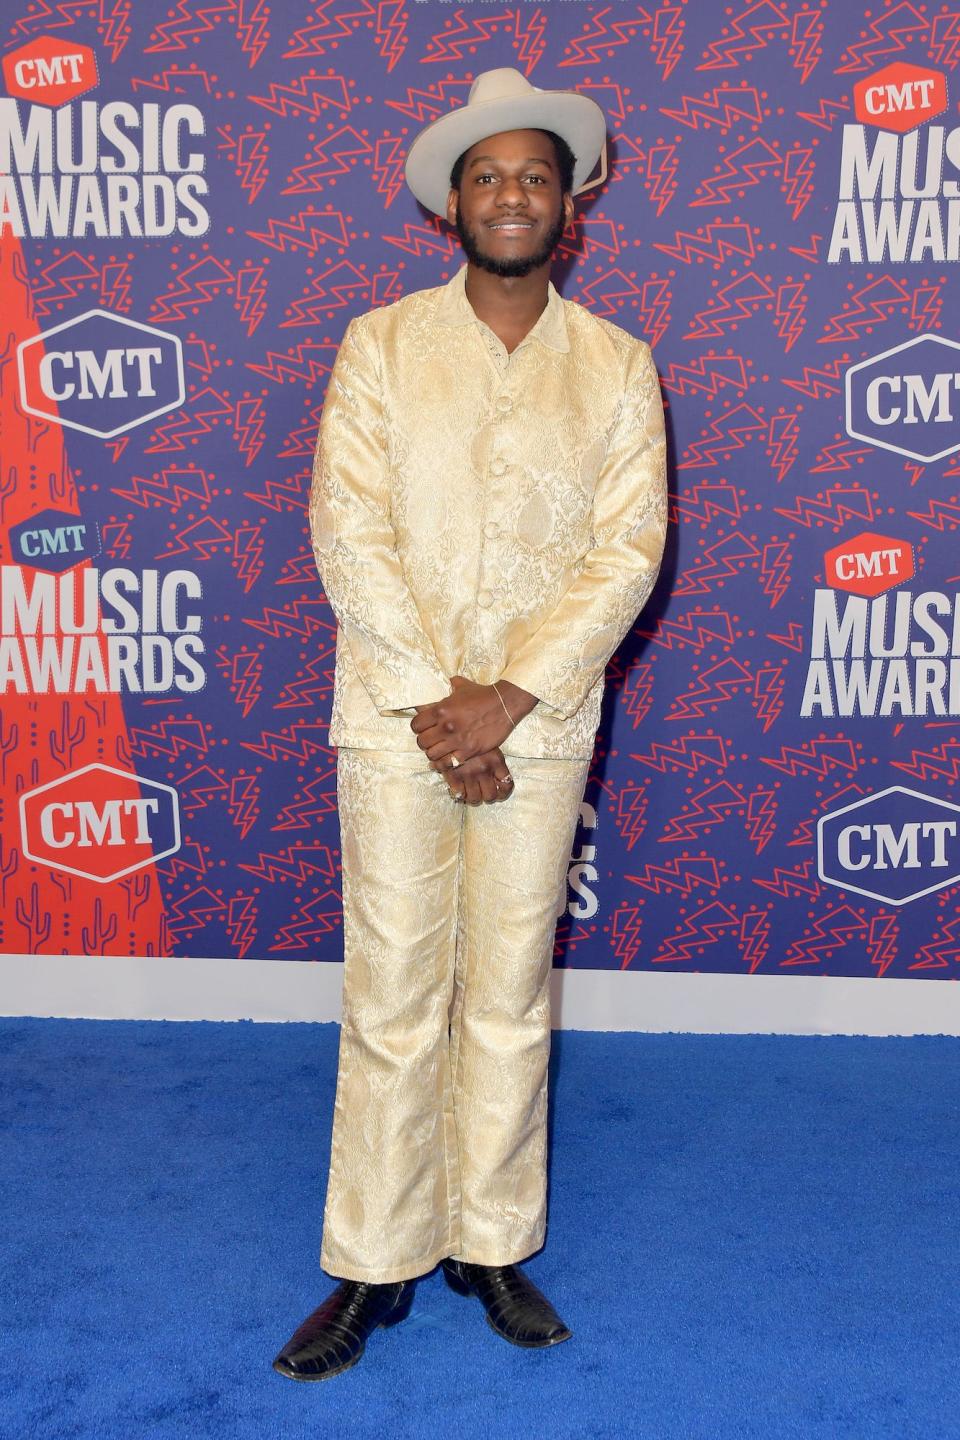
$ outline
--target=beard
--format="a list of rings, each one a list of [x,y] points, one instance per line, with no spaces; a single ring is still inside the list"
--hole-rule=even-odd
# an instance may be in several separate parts
[[[540,248],[534,253],[526,257],[512,257],[498,258],[489,254],[482,249],[478,233],[466,226],[458,206],[455,225],[465,254],[470,263],[492,274],[507,278],[523,277],[547,263],[552,257],[562,238],[565,228],[564,212],[561,205],[558,217],[546,235]]]

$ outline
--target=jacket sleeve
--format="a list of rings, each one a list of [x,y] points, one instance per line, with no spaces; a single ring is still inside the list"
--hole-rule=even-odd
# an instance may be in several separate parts
[[[325,592],[346,639],[361,679],[381,716],[410,712],[413,706],[437,701],[449,695],[451,687],[424,632],[421,619],[403,573],[390,516],[388,458],[376,362],[361,323],[355,317],[346,329],[328,384],[314,458],[309,514],[312,547]]]
[[[663,410],[656,369],[649,346],[639,341],[628,365],[623,402],[594,491],[592,528],[594,544],[583,559],[582,568],[547,618],[509,659],[501,677],[538,696],[543,706],[568,720],[579,708],[649,598],[657,578],[665,544],[667,524],[666,450]]]

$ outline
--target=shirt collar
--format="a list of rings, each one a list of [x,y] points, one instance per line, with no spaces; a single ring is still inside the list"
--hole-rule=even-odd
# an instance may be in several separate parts
[[[522,343],[535,339],[560,352],[566,352],[570,349],[564,314],[564,302],[552,282],[548,280],[548,298],[546,306]],[[457,327],[471,322],[481,323],[466,295],[465,286],[468,267],[466,261],[447,284],[442,287],[437,308],[436,317],[440,323]]]

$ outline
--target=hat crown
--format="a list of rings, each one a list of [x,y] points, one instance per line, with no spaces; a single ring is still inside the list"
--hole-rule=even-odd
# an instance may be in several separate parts
[[[502,67],[483,72],[474,79],[469,92],[467,104],[483,103],[493,100],[501,100],[526,96],[537,93],[537,87],[533,86],[520,71],[512,67]]]

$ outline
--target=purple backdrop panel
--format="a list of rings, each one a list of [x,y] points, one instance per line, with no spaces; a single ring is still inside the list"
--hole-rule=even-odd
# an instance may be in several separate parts
[[[960,254],[960,6],[842,5],[773,0],[742,5],[523,3],[178,3],[176,7],[14,4],[6,13],[0,106],[0,247],[8,324],[2,390],[2,936],[4,951],[338,959],[342,948],[334,753],[327,744],[336,630],[309,549],[306,514],[312,455],[328,374],[349,318],[451,277],[461,260],[455,234],[419,207],[402,183],[403,155],[420,126],[463,101],[479,70],[514,64],[536,85],[590,93],[610,119],[606,172],[580,197],[554,272],[561,293],[653,344],[669,413],[672,529],[658,590],[614,660],[557,936],[557,963],[581,967],[952,978],[959,963],[960,497],[960,345],[949,304]]]

